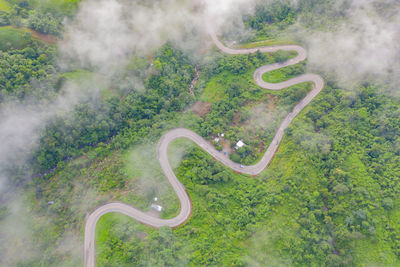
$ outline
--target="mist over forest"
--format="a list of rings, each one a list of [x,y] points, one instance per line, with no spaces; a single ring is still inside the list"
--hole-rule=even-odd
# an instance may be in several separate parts
[[[278,83],[308,73],[319,74],[325,81],[324,89],[289,126],[272,162],[258,177],[236,174],[190,141],[175,140],[169,151],[169,160],[178,179],[186,188],[194,208],[190,219],[181,227],[155,229],[118,214],[104,215],[96,229],[96,258],[98,266],[345,266],[397,266],[400,261],[399,193],[400,131],[399,71],[400,67],[400,3],[396,0],[197,0],[97,0],[74,1],[70,0],[0,0],[0,266],[82,266],[85,221],[96,208],[109,202],[122,202],[164,219],[171,219],[179,213],[180,203],[159,165],[156,148],[162,135],[175,128],[189,128],[241,166],[255,164],[267,149],[283,119],[313,88],[310,83],[297,84],[281,91],[264,90],[253,81],[253,73],[259,67],[292,59],[296,53],[281,50],[274,53],[255,53],[247,55],[227,55],[217,49],[209,35],[215,33],[225,45],[236,49],[261,46],[300,45],[307,50],[307,61],[263,74],[264,82]],[[155,203],[163,207],[162,212],[154,214],[150,206]],[[234,148],[240,139],[245,143],[244,147]]]

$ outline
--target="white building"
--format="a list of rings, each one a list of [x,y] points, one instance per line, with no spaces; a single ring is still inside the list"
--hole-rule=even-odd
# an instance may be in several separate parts
[[[242,140],[239,140],[236,145],[235,147],[236,151],[237,149],[242,147],[246,145]]]

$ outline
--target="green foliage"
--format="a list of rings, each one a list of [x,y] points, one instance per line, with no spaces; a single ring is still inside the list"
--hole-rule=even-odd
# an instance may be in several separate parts
[[[230,142],[231,148],[239,139],[244,139],[247,145],[235,154],[229,155],[232,160],[243,164],[254,164],[271,140],[281,119],[303,98],[311,88],[311,84],[306,83],[290,87],[281,91],[268,92],[268,95],[265,94],[267,90],[258,87],[254,82],[252,78],[253,73],[256,68],[262,65],[285,60],[294,56],[295,54],[283,51],[271,54],[253,53],[255,54],[237,56],[235,61],[231,56],[224,57],[213,62],[205,75],[200,82],[205,82],[205,87],[200,98],[204,101],[208,101],[212,103],[210,112],[205,117],[199,128],[200,134],[204,137],[215,136],[219,133],[225,133],[225,139]],[[252,126],[254,113],[260,111],[254,111],[254,107],[265,101],[269,101],[269,103],[277,107],[272,109],[276,110],[274,125],[267,125],[268,130],[264,129],[266,125],[259,125],[255,128]],[[297,65],[278,70],[283,81],[304,72],[304,65]],[[247,71],[242,73],[231,66],[241,61],[240,66],[247,66]],[[271,95],[276,96],[275,100],[271,100]],[[261,121],[261,123],[267,124],[267,122]]]
[[[159,231],[145,227],[121,215],[107,215],[100,220],[97,231],[98,243],[97,258],[99,266],[205,266],[253,266],[269,264],[276,266],[362,266],[366,265],[399,266],[400,248],[400,182],[400,107],[398,99],[380,94],[380,86],[367,84],[354,89],[356,93],[344,92],[329,80],[322,93],[299,116],[289,128],[276,156],[268,169],[256,178],[236,174],[215,161],[199,148],[190,148],[175,172],[187,189],[195,207],[192,216],[186,224],[174,230],[163,228]],[[27,204],[37,215],[30,220],[35,226],[35,245],[42,251],[39,257],[24,263],[29,266],[78,265],[67,255],[61,253],[57,246],[68,231],[82,235],[84,216],[97,206],[110,200],[123,201],[141,208],[148,208],[150,194],[140,195],[134,178],[146,175],[137,166],[123,167],[131,163],[122,153],[131,146],[149,140],[156,142],[163,132],[178,125],[188,126],[208,139],[223,131],[231,144],[242,138],[247,145],[229,156],[237,162],[249,163],[255,161],[269,143],[274,131],[260,130],[246,125],[255,106],[267,101],[275,109],[290,110],[309,90],[310,84],[303,84],[277,92],[268,92],[257,87],[252,80],[253,71],[258,66],[283,60],[294,55],[279,53],[273,55],[225,56],[201,67],[202,76],[199,82],[203,100],[212,102],[211,110],[203,119],[190,112],[182,112],[194,100],[187,91],[194,72],[191,61],[168,43],[156,53],[151,75],[146,81],[144,90],[135,92],[133,84],[115,84],[119,93],[78,105],[70,116],[61,115],[52,121],[42,134],[39,149],[32,158],[38,170],[46,171],[57,168],[34,180],[26,189],[29,193]],[[63,78],[83,82],[85,78],[80,71],[61,75],[51,68],[54,50],[33,45],[29,48],[1,53],[2,97],[24,99],[29,92],[46,97],[45,92],[55,93],[51,85],[59,83],[58,90],[62,89]],[[317,24],[312,18],[323,16],[334,1],[299,0],[297,10],[289,2],[281,1],[260,9],[255,17],[247,20],[262,35],[272,36],[292,23],[298,16],[312,25]],[[57,4],[52,13],[57,20],[61,18],[55,10],[64,5],[73,8],[77,1],[49,1],[38,3],[15,1],[10,23],[19,24],[28,18],[28,10],[41,7],[39,14],[46,14],[46,6]],[[271,73],[265,78],[278,83],[304,71],[302,64]],[[163,196],[170,207],[165,217],[175,215],[178,207],[171,196]],[[143,159],[136,164],[149,164],[152,169],[148,176],[159,175],[156,165],[150,164],[147,156],[136,151]],[[113,80],[124,80],[131,72],[123,72]],[[31,81],[40,81],[42,91],[32,86]],[[8,211],[0,209],[0,221]],[[279,121],[279,114],[273,113],[274,120]],[[47,218],[51,223],[42,223],[41,218]],[[146,68],[135,61],[141,71]]]
[[[43,14],[39,14],[36,10],[30,10],[28,14],[28,24],[30,28],[37,31],[45,34],[58,35],[62,32],[62,26],[61,21],[55,18],[50,14],[43,16]]]
[[[397,162],[400,156],[397,149],[391,144],[399,138],[400,132],[391,129],[397,125],[400,106],[390,98],[377,94],[377,87],[360,87],[359,98],[355,98],[327,85],[322,94],[300,116],[291,127],[276,157],[269,168],[257,179],[236,175],[222,167],[198,148],[190,150],[177,170],[177,176],[187,189],[194,204],[194,212],[188,223],[173,232],[178,255],[184,255],[184,259],[175,260],[174,265],[185,261],[189,266],[208,265],[228,266],[248,264],[252,265],[261,264],[267,260],[279,264],[295,266],[324,266],[361,265],[372,262],[384,265],[395,265],[399,263],[397,239],[400,235],[399,217],[392,212],[398,209],[393,199],[399,192],[398,180],[400,176]],[[328,148],[318,142],[320,137],[329,134]],[[216,110],[230,110],[229,103],[225,103]],[[218,179],[221,172],[230,179]],[[256,239],[262,233],[266,233],[266,238]],[[161,245],[160,251],[164,250],[166,245]],[[130,243],[133,248],[139,243]],[[383,119],[385,123],[380,122],[377,118]],[[247,258],[240,255],[252,255]]]
[[[107,214],[101,218],[96,229],[97,235],[97,239],[101,245],[97,249],[98,258],[97,263],[98,266],[181,266],[180,258],[184,257],[178,254],[178,249],[182,249],[182,245],[176,243],[176,238],[171,229],[167,227],[162,227],[159,231],[151,230],[148,234],[144,231],[145,227],[137,223],[132,223],[131,219],[122,215]]]
[[[11,25],[18,28],[28,27],[31,29],[43,34],[57,35],[60,36],[63,31],[63,26],[62,21],[67,17],[72,17],[77,8],[78,4],[81,0],[53,0],[47,1],[25,0],[9,0],[9,4],[3,0],[0,3],[0,26]]]
[[[55,68],[53,66],[53,59],[54,49],[50,47],[45,48],[35,45],[23,49],[4,52],[0,52],[0,102],[5,98],[11,98],[24,99],[26,95],[33,94],[44,96],[50,93],[51,82],[49,85],[48,83],[56,72]],[[37,91],[33,92],[32,83],[33,81],[43,84],[41,88],[37,88]],[[3,31],[0,30],[0,38]],[[3,28],[2,30],[7,30]]]
[[[256,11],[254,15],[249,17],[245,18],[245,23],[252,28],[256,30],[258,34],[268,37],[273,37],[275,32],[278,30],[282,30],[292,24],[296,21],[297,13],[297,9],[290,1],[286,0],[275,0],[271,2],[259,2],[256,7]]]
[[[54,167],[59,162],[78,155],[82,148],[106,141],[117,133],[125,130],[130,133],[143,133],[136,136],[141,136],[150,129],[151,125],[157,120],[161,121],[164,113],[181,111],[192,99],[188,89],[194,70],[187,57],[167,44],[157,53],[156,58],[163,66],[162,70],[150,77],[147,82],[147,90],[143,92],[136,91],[131,87],[125,96],[118,95],[112,96],[103,101],[99,99],[93,102],[84,103],[77,105],[72,114],[62,114],[51,122],[43,133],[40,143],[40,149],[36,152],[34,159],[38,170],[44,171]],[[116,140],[114,147],[119,148],[127,147],[131,144]]]
[[[208,158],[204,156],[204,153],[202,153],[198,150],[195,150],[187,154],[187,159],[183,160],[182,165],[181,171],[181,175],[182,175],[190,179],[197,184],[202,184],[219,183],[228,182],[231,178],[230,173],[223,168],[222,164]]]

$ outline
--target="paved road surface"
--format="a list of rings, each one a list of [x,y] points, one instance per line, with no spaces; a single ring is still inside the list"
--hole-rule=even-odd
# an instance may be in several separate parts
[[[237,172],[254,176],[257,175],[268,166],[275,154],[283,137],[285,130],[291,122],[312,100],[324,88],[324,81],[320,76],[313,74],[305,74],[281,83],[272,84],[262,80],[262,75],[267,72],[287,66],[296,64],[306,59],[307,53],[302,47],[294,45],[289,45],[265,47],[245,49],[232,49],[224,46],[217,38],[214,34],[210,34],[216,46],[225,53],[234,55],[254,53],[258,51],[265,53],[275,52],[279,50],[291,51],[295,51],[299,54],[297,56],[284,62],[263,66],[257,69],[254,74],[255,83],[263,88],[271,90],[280,90],[293,85],[305,82],[313,82],[313,87],[306,97],[295,106],[292,112],[285,117],[277,131],[271,143],[262,158],[257,164],[250,166],[243,166],[233,162],[225,155],[214,148],[214,146],[197,134],[187,129],[179,128],[166,133],[159,141],[157,149],[157,156],[163,171],[166,177],[172,186],[180,201],[181,209],[179,215],[174,218],[168,220],[156,218],[128,205],[121,203],[110,203],[97,208],[87,219],[85,229],[84,254],[85,267],[95,267],[95,230],[97,222],[101,216],[107,213],[116,212],[124,214],[131,217],[144,224],[158,228],[162,226],[177,227],[187,221],[191,214],[192,208],[191,200],[184,187],[178,180],[169,164],[167,151],[170,143],[174,140],[180,138],[186,138],[194,142],[220,162]]]

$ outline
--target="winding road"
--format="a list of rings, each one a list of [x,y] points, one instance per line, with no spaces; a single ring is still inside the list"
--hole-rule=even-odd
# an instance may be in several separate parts
[[[192,210],[192,206],[190,198],[183,184],[179,182],[170,165],[168,159],[168,147],[173,140],[180,138],[186,138],[193,141],[213,157],[217,160],[239,173],[247,174],[253,176],[257,175],[267,167],[273,158],[283,137],[285,129],[289,126],[291,122],[320,92],[324,86],[324,81],[320,76],[313,74],[306,74],[293,78],[281,83],[268,83],[262,80],[262,75],[267,72],[277,69],[296,64],[306,59],[307,53],[305,49],[299,46],[293,45],[274,46],[245,49],[232,49],[225,46],[219,41],[215,34],[211,34],[211,37],[217,47],[225,53],[233,55],[246,54],[250,54],[259,51],[263,53],[271,53],[280,50],[297,52],[297,56],[284,62],[263,66],[256,70],[253,77],[256,84],[263,88],[271,90],[280,90],[296,84],[307,82],[312,82],[313,86],[311,90],[294,108],[284,119],[278,129],[271,143],[262,158],[257,164],[249,166],[243,166],[232,161],[225,155],[215,149],[213,145],[197,134],[187,129],[180,128],[172,130],[163,135],[158,144],[157,151],[157,155],[162,169],[166,177],[172,186],[180,201],[181,209],[179,215],[171,219],[160,219],[147,214],[137,209],[122,203],[109,203],[98,208],[86,219],[84,247],[84,261],[86,267],[95,267],[95,231],[96,225],[101,216],[107,213],[114,212],[122,213],[135,219],[141,223],[157,228],[162,226],[177,227],[186,222],[190,217]]]

